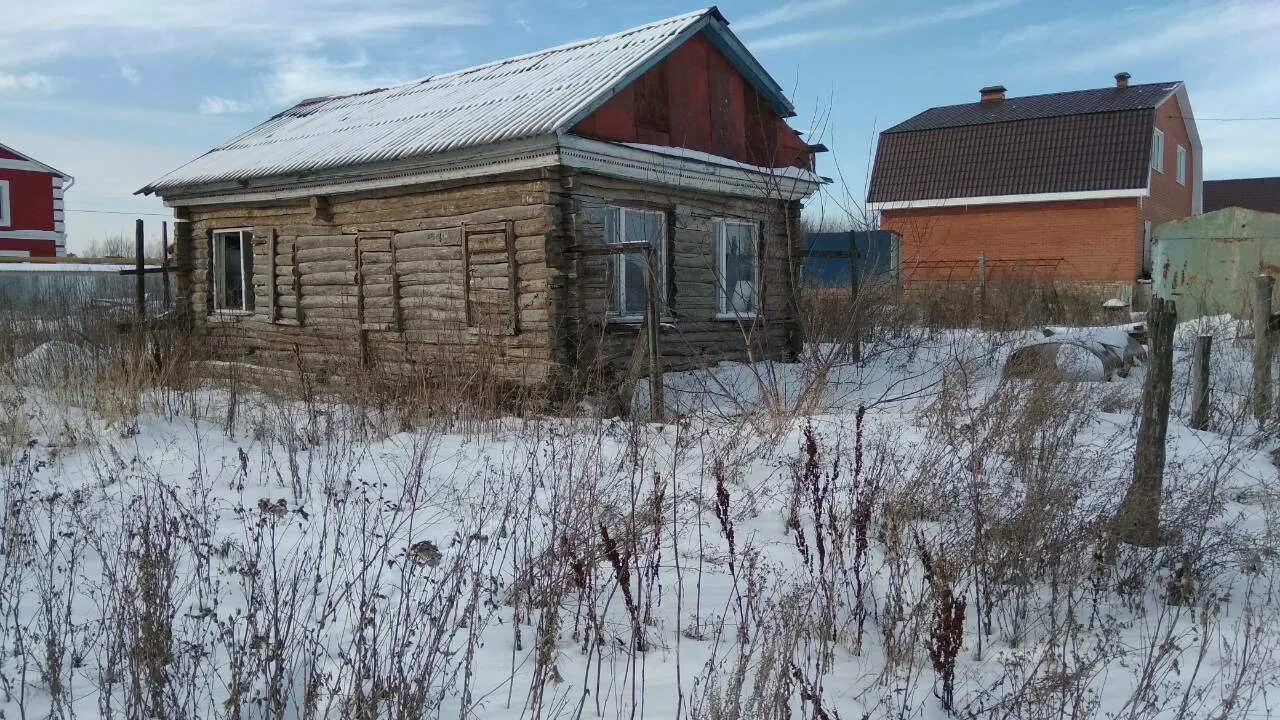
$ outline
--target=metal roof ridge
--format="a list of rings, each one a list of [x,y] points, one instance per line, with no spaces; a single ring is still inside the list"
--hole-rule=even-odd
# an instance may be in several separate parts
[[[612,33],[574,41],[547,48],[502,58],[442,73],[434,74],[382,87],[375,87],[353,92],[318,96],[300,101],[279,113],[277,117],[302,106],[405,89],[431,82],[482,71],[506,64],[575,49],[616,39],[649,30],[664,25],[696,21],[704,16],[719,12],[714,5],[703,9],[654,21]]]

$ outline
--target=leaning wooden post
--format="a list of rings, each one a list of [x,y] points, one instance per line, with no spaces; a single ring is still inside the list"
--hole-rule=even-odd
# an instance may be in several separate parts
[[[1147,329],[1149,341],[1148,369],[1144,385],[1132,483],[1122,503],[1115,527],[1118,538],[1129,544],[1151,547],[1161,544],[1160,519],[1163,473],[1165,462],[1167,431],[1171,393],[1173,340],[1176,323],[1176,312],[1174,302],[1155,297],[1147,316]]]
[[[1256,419],[1262,421],[1270,418],[1272,401],[1271,380],[1272,339],[1270,329],[1272,310],[1271,302],[1273,278],[1266,274],[1257,276],[1255,288],[1254,307],[1254,334],[1255,342],[1253,362],[1253,375],[1251,399],[1252,410]]]
[[[657,280],[656,253],[652,246],[645,250],[646,268],[645,277],[646,293],[645,324],[649,357],[650,402],[653,421],[664,422],[664,394],[660,339],[660,311],[659,294],[660,290]]]
[[[1212,335],[1199,335],[1194,342],[1192,369],[1192,393],[1190,427],[1199,430],[1207,430],[1209,426],[1210,401],[1209,392],[1210,362]]]
[[[146,288],[144,234],[144,222],[140,218],[136,220],[135,233],[135,249],[136,253],[135,262],[135,301],[137,317],[140,322],[146,319]]]
[[[161,231],[161,271],[163,302],[163,307],[166,312],[171,309],[170,287],[169,268],[170,270],[169,255],[168,221],[163,221]]]
[[[850,307],[852,327],[852,360],[857,363],[862,361],[861,344],[862,335],[861,312],[859,305],[860,281],[860,268],[855,231],[849,231]]]

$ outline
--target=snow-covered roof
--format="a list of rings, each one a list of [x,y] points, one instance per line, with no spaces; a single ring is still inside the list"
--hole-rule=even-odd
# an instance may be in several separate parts
[[[392,87],[307,100],[166,175],[138,192],[160,194],[178,188],[274,177],[288,177],[353,166],[381,164],[486,145],[565,132],[693,35],[703,31],[784,118],[795,114],[779,84],[770,77],[733,34],[717,9],[713,7],[598,38],[587,40]]]

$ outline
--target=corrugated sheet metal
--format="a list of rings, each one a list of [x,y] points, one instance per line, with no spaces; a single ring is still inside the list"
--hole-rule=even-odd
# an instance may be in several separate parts
[[[1175,92],[1180,82],[1133,85],[1123,88],[1115,87],[1007,98],[1000,102],[983,103],[979,102],[932,108],[884,131],[890,133],[957,127],[1085,114],[1147,109],[1154,108]]]
[[[897,263],[899,238],[895,233],[881,230],[867,231],[805,233],[806,255],[802,268],[802,284],[811,287],[846,287],[850,286],[851,264],[847,256],[852,235],[858,255],[857,262],[860,282],[898,282],[900,268]]]
[[[1203,182],[1203,211],[1208,212],[1230,207],[1238,207],[1280,214],[1280,177],[1253,178],[1207,181]]]
[[[671,43],[710,16],[721,22],[717,11],[713,8],[645,25],[610,36],[567,45],[398,86],[305,101],[152,183],[142,193],[217,182],[295,175],[335,168],[399,160],[548,134],[566,129],[565,125],[594,100],[607,98],[625,79],[659,55]]]
[[[1149,109],[1052,117],[1018,121],[883,134],[878,145],[868,199],[872,203],[1044,193],[1133,189],[1146,187],[1154,111]]]

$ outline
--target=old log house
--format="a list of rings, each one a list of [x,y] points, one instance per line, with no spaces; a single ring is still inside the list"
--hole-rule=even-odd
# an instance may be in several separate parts
[[[602,37],[389,88],[304,101],[138,191],[158,195],[175,210],[178,292],[200,332],[224,359],[337,374],[371,368],[386,372],[421,372],[461,364],[522,385],[572,383],[590,373],[625,369],[642,337],[647,269],[660,291],[663,364],[674,370],[720,361],[786,357],[797,352],[800,335],[793,295],[802,247],[800,203],[825,180],[813,172],[815,151],[784,119],[795,114],[781,89],[734,35],[721,14],[713,8]],[[583,252],[600,244],[620,244],[625,253]]]

